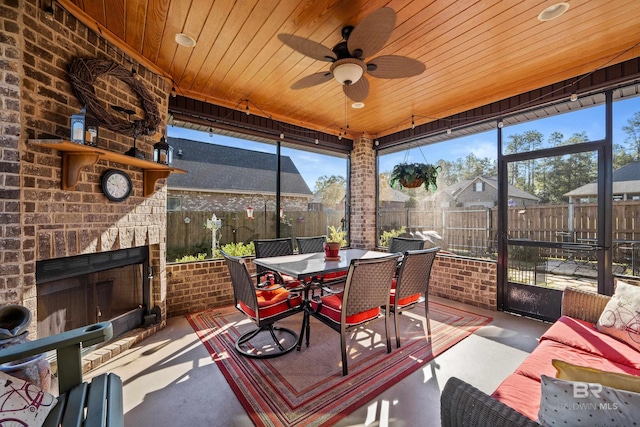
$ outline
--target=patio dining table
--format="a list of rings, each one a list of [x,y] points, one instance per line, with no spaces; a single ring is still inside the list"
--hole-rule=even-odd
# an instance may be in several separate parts
[[[303,322],[296,349],[300,351],[303,340],[306,334],[306,345],[308,348],[309,344],[311,302],[310,293],[312,289],[321,287],[324,283],[322,277],[330,273],[347,272],[353,259],[370,259],[387,257],[391,255],[386,252],[372,251],[360,249],[344,249],[339,252],[340,260],[326,259],[324,252],[291,255],[254,259],[254,263],[272,271],[286,274],[295,278],[303,285],[304,303]]]

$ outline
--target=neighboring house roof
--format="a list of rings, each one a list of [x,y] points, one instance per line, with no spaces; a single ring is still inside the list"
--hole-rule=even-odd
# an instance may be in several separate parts
[[[612,172],[613,174],[613,194],[637,193],[640,192],[640,161],[633,161]],[[597,180],[584,185],[564,194],[564,196],[571,197],[576,197],[593,196],[597,194]]]
[[[455,199],[458,194],[476,182],[481,181],[494,188],[497,190],[498,182],[496,176],[489,177],[479,176],[473,179],[463,180],[442,189],[440,190],[448,194]],[[533,195],[510,184],[508,186],[508,197],[513,198],[527,199],[537,201],[541,199]]]
[[[178,138],[167,138],[168,142],[174,149],[173,167],[188,170],[188,174],[170,174],[167,185],[169,189],[208,190],[254,193],[274,193],[276,185],[276,155],[274,154],[219,145]],[[289,156],[281,156],[281,190],[283,194],[312,196],[312,193]]]
[[[403,203],[412,198],[408,195],[402,192],[392,188],[389,188],[390,191],[386,191],[380,194],[379,198],[381,202],[399,202]]]

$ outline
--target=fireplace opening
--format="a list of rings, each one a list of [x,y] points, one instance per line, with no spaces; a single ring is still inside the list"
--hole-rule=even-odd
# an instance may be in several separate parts
[[[147,247],[141,247],[37,262],[36,279],[37,305],[37,331],[38,339],[95,323],[108,320],[112,322],[115,336],[120,335],[143,324],[149,317],[150,285],[150,273]]]

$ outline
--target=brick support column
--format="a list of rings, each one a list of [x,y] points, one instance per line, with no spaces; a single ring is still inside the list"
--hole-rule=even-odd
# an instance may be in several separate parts
[[[372,142],[370,138],[363,136],[354,140],[354,148],[351,155],[351,163],[350,228],[351,232],[350,243],[352,248],[374,249],[376,245],[376,184],[377,180],[376,173],[376,161],[375,152],[372,147]]]
[[[19,303],[23,300],[23,283],[30,294],[34,289],[35,279],[33,255],[34,238],[33,226],[27,225],[22,229],[20,177],[21,170],[20,157],[20,141],[22,116],[21,89],[20,85],[22,77],[21,47],[24,43],[20,32],[23,10],[10,7],[0,13],[0,27],[2,31],[0,35],[0,210],[0,282],[0,304]]]

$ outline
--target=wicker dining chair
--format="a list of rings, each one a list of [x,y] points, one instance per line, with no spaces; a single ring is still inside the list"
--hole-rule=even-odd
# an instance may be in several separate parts
[[[409,250],[422,250],[424,247],[425,241],[421,239],[417,239],[401,237],[391,237],[388,248],[388,252],[393,253],[403,253]]]
[[[348,375],[346,340],[347,331],[358,327],[370,321],[383,317],[385,322],[385,330],[387,353],[391,352],[388,323],[389,311],[389,296],[392,279],[396,269],[397,262],[399,257],[392,254],[384,258],[362,259],[355,259],[351,262],[343,292],[323,296],[315,295],[311,301],[311,314],[316,318],[336,331],[340,333],[341,339],[342,371],[343,375]],[[381,312],[381,307],[385,308]]]
[[[280,256],[294,255],[292,238],[279,238],[277,239],[257,239],[253,240],[256,258],[264,258]],[[259,284],[265,274],[270,274],[273,272],[262,266],[256,265],[256,274],[257,282]],[[293,286],[299,286],[300,282],[292,277],[282,274],[280,276],[285,284],[290,287]]]
[[[244,259],[240,257],[235,257],[221,251],[229,270],[234,294],[234,304],[237,309],[251,319],[258,327],[241,335],[235,342],[235,348],[237,352],[245,356],[255,358],[269,358],[288,353],[296,347],[298,340],[298,334],[290,329],[273,326],[275,322],[304,310],[300,293],[292,293],[282,284],[274,285],[269,282],[263,282],[255,286]],[[249,342],[263,332],[269,332],[275,345],[253,345]],[[282,341],[292,341],[284,347]],[[282,334],[282,339],[277,336],[277,332]]]
[[[296,237],[296,240],[298,248],[298,253],[303,254],[324,252],[324,244],[326,241],[326,236],[315,236],[313,237]]]
[[[394,315],[394,325],[396,340],[396,347],[400,348],[400,340],[398,316],[405,310],[413,309],[422,299],[424,294],[425,315],[427,330],[427,341],[430,342],[431,338],[431,331],[429,315],[428,293],[431,270],[438,251],[440,247],[430,248],[431,249],[408,251],[405,252],[398,272],[397,279],[393,280],[392,288],[390,294],[390,310]]]

